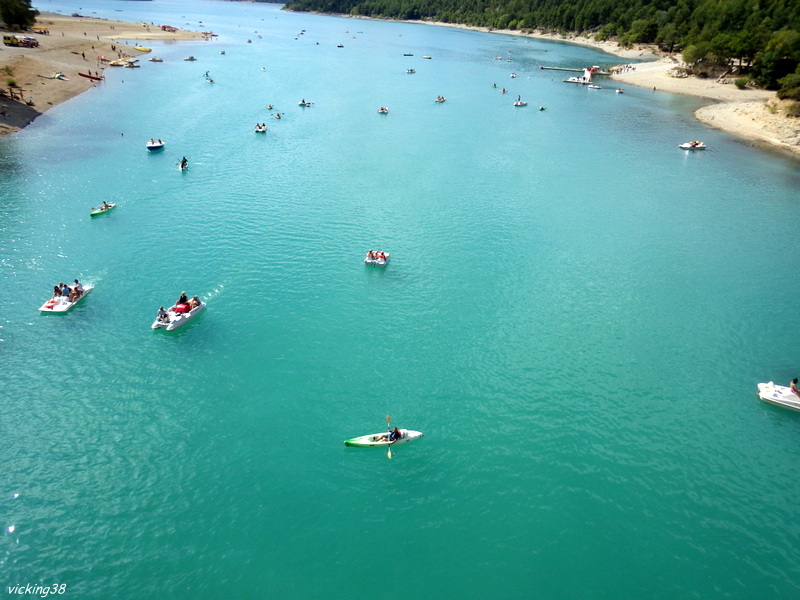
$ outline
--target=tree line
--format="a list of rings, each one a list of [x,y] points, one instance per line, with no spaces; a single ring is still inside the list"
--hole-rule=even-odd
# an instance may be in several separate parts
[[[664,51],[682,51],[684,61],[692,65],[709,64],[735,67],[748,75],[757,85],[771,89],[784,88],[785,78],[800,79],[800,2],[796,0],[288,0],[286,10],[333,13],[406,20],[431,20],[497,29],[589,34],[598,40],[617,40],[624,48],[637,44],[658,44]]]

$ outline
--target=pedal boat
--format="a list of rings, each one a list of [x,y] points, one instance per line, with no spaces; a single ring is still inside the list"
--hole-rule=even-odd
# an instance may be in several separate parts
[[[69,311],[77,304],[83,300],[94,288],[94,286],[85,286],[83,294],[73,302],[69,301],[67,296],[60,296],[49,300],[40,307],[40,312],[51,313],[63,313]]]

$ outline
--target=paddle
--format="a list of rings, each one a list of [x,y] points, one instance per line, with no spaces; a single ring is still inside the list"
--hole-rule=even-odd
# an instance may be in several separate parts
[[[390,432],[391,430],[391,425],[390,427],[391,418],[388,414],[386,418],[387,422],[387,428]],[[390,460],[392,457],[391,448],[391,444],[394,442],[391,442],[388,447],[388,451],[387,455]]]

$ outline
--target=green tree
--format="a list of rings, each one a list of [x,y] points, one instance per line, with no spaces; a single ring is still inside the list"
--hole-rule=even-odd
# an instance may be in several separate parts
[[[4,21],[7,26],[16,26],[24,28],[34,24],[39,11],[32,8],[30,0],[0,0],[0,20]]]

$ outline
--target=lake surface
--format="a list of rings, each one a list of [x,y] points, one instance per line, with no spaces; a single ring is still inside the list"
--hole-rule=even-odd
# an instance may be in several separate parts
[[[560,82],[570,74],[537,67],[615,65],[616,58],[579,46],[444,28],[282,12],[277,5],[191,1],[37,3],[44,10],[215,31],[213,42],[146,43],[164,63],[106,70],[107,82],[45,113],[23,132],[0,139],[0,518],[0,585],[66,584],[65,597],[91,599],[345,598],[364,592],[432,598],[797,598],[800,593],[800,414],[763,404],[754,394],[760,380],[786,384],[800,372],[797,332],[800,241],[800,167],[782,154],[762,151],[692,119],[697,100],[607,83],[599,91]],[[172,304],[183,290],[208,302],[208,310],[177,332],[149,329],[158,308]],[[346,448],[342,440],[386,428],[386,414],[397,426],[424,431],[423,439],[391,450]],[[66,316],[37,312],[56,282],[77,278],[97,288]],[[386,269],[363,265],[365,251],[380,248],[392,254]],[[114,212],[91,220],[88,210],[104,200],[120,204]],[[676,145],[702,139],[710,150],[687,154]],[[165,151],[148,154],[144,143],[153,137],[166,141]]]

